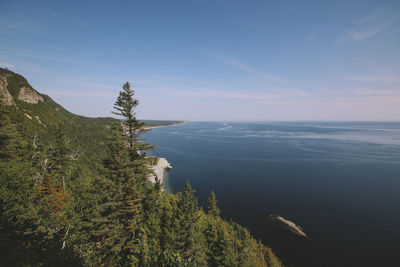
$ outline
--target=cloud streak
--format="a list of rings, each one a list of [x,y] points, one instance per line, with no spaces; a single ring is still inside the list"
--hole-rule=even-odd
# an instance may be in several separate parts
[[[109,92],[104,92],[96,90],[76,90],[56,89],[43,89],[43,92],[52,96],[74,97],[94,97],[99,98],[114,99],[118,96],[118,92],[113,93]]]
[[[391,37],[399,33],[398,29],[399,23],[399,16],[395,15],[387,18],[387,14],[376,11],[360,19],[357,19],[353,22],[352,29],[350,30],[339,39],[339,43],[347,43],[361,41],[369,39],[383,39]]]
[[[400,83],[400,78],[393,76],[346,76],[345,79],[350,80],[362,82],[371,82],[376,83],[380,82],[387,83]]]
[[[221,57],[217,56],[216,59],[224,63],[229,66],[239,69],[243,70],[243,71],[257,75],[271,81],[276,82],[285,82],[285,80],[277,76],[273,75],[272,74],[259,71],[252,67],[245,64],[234,58],[228,57]]]
[[[25,58],[30,58],[49,61],[64,63],[77,64],[93,66],[98,67],[103,67],[105,66],[101,65],[86,61],[78,59],[66,58],[64,58],[56,56],[50,56],[29,51],[30,52],[22,51],[14,51],[1,49],[0,54],[6,55],[7,56]]]
[[[165,88],[161,89],[150,89],[152,88],[144,89],[142,87],[142,91],[154,95],[154,94],[163,95],[174,98],[175,97],[205,98],[222,99],[252,100],[263,100],[280,98],[285,96],[279,93],[273,94],[258,92],[244,92],[224,90],[219,90],[207,88],[181,88],[180,90],[174,89]]]
[[[350,32],[344,37],[342,41],[343,43],[352,41],[356,41],[365,39],[373,36],[383,31],[384,29],[384,27],[371,27],[369,28],[363,29],[359,31],[351,32]]]
[[[366,89],[356,89],[354,92],[355,95],[364,96],[387,96],[400,97],[400,90],[391,90],[387,89],[381,90],[370,89],[364,88]]]

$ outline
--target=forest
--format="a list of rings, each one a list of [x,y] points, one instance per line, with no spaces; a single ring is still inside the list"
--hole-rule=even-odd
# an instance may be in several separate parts
[[[1,265],[8,266],[283,266],[271,249],[255,239],[245,227],[222,217],[214,192],[210,192],[208,207],[200,207],[193,189],[188,180],[182,192],[174,194],[165,191],[159,182],[152,183],[147,179],[152,172],[149,152],[155,145],[146,143],[140,134],[147,130],[144,123],[136,118],[135,110],[139,103],[129,82],[124,84],[115,103],[113,113],[121,118],[88,118],[70,113],[47,96],[39,93],[20,75],[6,69],[0,69],[0,219],[0,241]]]

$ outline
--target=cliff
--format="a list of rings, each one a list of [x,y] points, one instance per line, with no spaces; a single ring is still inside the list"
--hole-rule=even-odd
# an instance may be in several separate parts
[[[160,182],[160,184],[163,184],[165,175],[165,172],[170,170],[172,167],[168,161],[164,158],[158,158],[158,159],[155,165],[153,165],[153,168],[154,174],[152,174],[148,179],[155,184],[156,180],[157,177]]]

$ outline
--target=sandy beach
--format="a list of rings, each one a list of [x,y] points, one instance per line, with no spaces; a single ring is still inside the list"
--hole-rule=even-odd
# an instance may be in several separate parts
[[[169,125],[156,126],[144,127],[145,130],[156,129],[156,128],[171,127],[181,125],[183,125],[187,123],[186,120],[185,122],[177,123]]]

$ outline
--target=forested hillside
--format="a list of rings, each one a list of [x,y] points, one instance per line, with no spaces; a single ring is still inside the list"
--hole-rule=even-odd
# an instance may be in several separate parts
[[[205,210],[199,206],[193,190],[188,181],[182,193],[171,194],[161,190],[162,184],[149,182],[147,178],[152,171],[145,151],[153,147],[140,138],[140,133],[145,131],[144,124],[136,119],[133,112],[138,103],[129,84],[125,84],[115,104],[115,113],[123,118],[123,128],[120,120],[109,118],[87,118],[70,113],[47,96],[40,94],[31,87],[24,77],[5,69],[0,69],[0,212],[1,219],[0,236],[1,265],[8,266],[149,266],[282,266],[271,250],[252,237],[249,231],[236,223],[221,219],[215,194],[211,192],[208,206]]]

